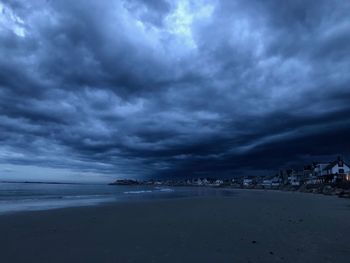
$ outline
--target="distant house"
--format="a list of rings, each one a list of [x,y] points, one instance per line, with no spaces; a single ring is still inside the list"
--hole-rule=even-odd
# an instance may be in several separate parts
[[[203,186],[204,185],[206,185],[210,184],[210,181],[208,179],[204,178],[202,181]]]
[[[272,185],[272,180],[270,179],[266,179],[262,181],[261,185],[265,187],[270,188]]]
[[[350,167],[350,166],[343,161],[339,156],[338,159],[338,160],[332,162],[327,165],[323,170],[325,172],[325,176],[329,178],[330,180],[332,177],[332,181],[342,180],[346,180],[349,179]]]
[[[297,176],[297,175],[293,175],[289,177],[288,180],[290,185],[295,186],[299,186],[300,184],[300,177]]]
[[[327,176],[327,171],[324,169],[331,163],[327,162],[322,162],[324,163],[314,163],[313,166],[314,167],[313,172],[314,176],[321,177],[325,176],[326,174]]]
[[[325,170],[325,168],[331,163],[327,162],[314,162],[313,164],[309,166],[312,170],[310,170],[309,175],[305,178],[306,184],[320,184],[325,182],[326,180],[327,182],[327,173]]]
[[[281,181],[279,177],[275,177],[271,179],[272,183],[271,182],[271,186],[276,187],[281,185]]]
[[[215,186],[219,186],[223,184],[224,183],[223,180],[219,180],[219,179],[215,181],[214,184]]]
[[[243,185],[245,186],[249,186],[253,185],[253,179],[247,178],[243,180]]]
[[[203,183],[201,179],[199,177],[198,179],[194,181],[194,185],[203,185]]]
[[[305,165],[303,171],[303,176],[306,178],[313,176],[314,168],[314,166],[312,165]]]
[[[285,170],[281,170],[278,175],[278,177],[279,177],[282,184],[287,184],[289,183],[289,179],[288,179],[291,175],[293,173],[293,169],[287,169]]]

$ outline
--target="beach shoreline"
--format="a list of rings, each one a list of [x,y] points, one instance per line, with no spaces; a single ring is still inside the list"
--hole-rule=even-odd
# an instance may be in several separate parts
[[[219,197],[213,196],[124,202],[103,204],[97,206],[66,208],[52,210],[0,215],[0,245],[2,252],[0,256],[1,262],[164,262],[342,262],[348,262],[350,251],[350,200],[320,195],[312,195],[295,192],[269,191],[237,191],[237,195],[228,197]]]

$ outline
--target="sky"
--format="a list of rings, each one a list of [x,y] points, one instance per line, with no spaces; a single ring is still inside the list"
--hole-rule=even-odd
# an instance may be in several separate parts
[[[350,1],[338,0],[327,1],[319,0],[168,0],[74,0],[0,0],[0,180],[109,181],[120,178],[146,179],[153,178],[228,177],[240,175],[270,175],[283,168],[300,167],[309,162],[332,160],[339,154],[348,160],[350,155]]]

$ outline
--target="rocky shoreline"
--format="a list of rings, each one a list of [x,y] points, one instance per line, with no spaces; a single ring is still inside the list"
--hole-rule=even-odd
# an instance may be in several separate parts
[[[269,190],[292,191],[296,191],[306,193],[310,193],[337,196],[341,198],[350,198],[350,183],[348,182],[333,183],[313,184],[303,184],[299,186],[288,185],[268,186],[264,186],[260,184],[254,184],[246,186],[245,185],[236,183],[230,184],[229,181],[222,181],[222,184],[217,185],[213,184],[206,184],[202,185],[194,184],[188,184],[177,182],[159,182],[161,181],[153,182],[141,182],[134,180],[117,180],[109,185],[130,185],[128,186],[137,185],[150,185],[159,186],[182,187],[213,187],[217,188],[240,189],[250,189]]]
[[[337,196],[341,198],[350,198],[350,184],[339,185],[335,184],[325,184],[305,185],[306,184],[299,186],[293,186],[287,185],[272,187],[264,187],[259,185],[246,187],[239,185],[241,186],[233,186],[235,187],[230,186],[229,188],[242,189],[256,189],[287,191],[294,191],[306,193],[320,194],[333,196]],[[226,186],[221,186],[224,187]]]
[[[301,192],[312,193],[328,195],[334,195],[343,198],[350,198],[350,189],[345,189],[340,187],[336,185],[303,185],[298,189],[297,190]]]

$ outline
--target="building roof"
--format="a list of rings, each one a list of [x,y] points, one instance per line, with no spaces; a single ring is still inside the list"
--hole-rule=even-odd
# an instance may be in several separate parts
[[[334,161],[328,164],[323,170],[329,170],[331,169],[341,161],[342,163],[343,161],[343,164],[349,167],[349,165],[347,163],[342,160],[338,160]]]
[[[337,163],[338,165],[338,161],[334,161],[330,163],[322,170],[329,170],[333,168]]]

